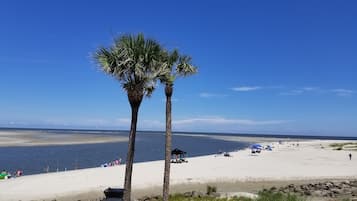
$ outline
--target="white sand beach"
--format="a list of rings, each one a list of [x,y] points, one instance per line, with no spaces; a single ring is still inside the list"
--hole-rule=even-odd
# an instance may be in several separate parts
[[[211,155],[199,157],[188,158],[189,163],[172,164],[171,175],[171,185],[180,185],[184,184],[191,185],[199,183],[203,184],[207,183],[252,182],[300,180],[325,179],[357,179],[357,153],[350,161],[348,157],[349,152],[332,150],[328,145],[335,142],[341,142],[343,141],[312,140],[310,141],[300,141],[298,146],[292,141],[281,144],[275,143],[273,151],[264,151],[260,154],[256,154],[252,155],[249,149],[239,151],[230,153],[232,157],[225,157],[221,155]],[[50,200],[78,194],[100,194],[106,187],[122,187],[124,178],[125,165],[105,168],[95,168],[37,175],[24,176],[19,178],[0,181],[0,201]],[[134,191],[161,186],[163,178],[163,161],[152,161],[154,162],[135,163],[133,171],[133,187]]]

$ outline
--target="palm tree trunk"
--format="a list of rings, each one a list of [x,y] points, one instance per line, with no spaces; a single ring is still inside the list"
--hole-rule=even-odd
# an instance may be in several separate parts
[[[137,102],[138,101],[137,96],[135,100],[131,100],[132,96],[131,98],[129,94],[129,100],[131,107],[132,112],[131,127],[129,136],[128,149],[126,161],[126,167],[124,185],[124,196],[123,194],[124,201],[130,201],[131,199],[131,190],[132,170],[134,158],[135,146],[136,131],[137,127],[137,123],[138,113],[141,101]]]
[[[171,134],[172,126],[171,115],[172,117],[171,108],[171,99],[173,91],[173,85],[171,84],[166,84],[165,90],[166,98],[166,134],[165,141],[166,139],[165,146],[165,164],[164,175],[163,196],[163,201],[168,201],[169,197],[169,190],[170,172],[171,152],[171,144],[172,138]]]

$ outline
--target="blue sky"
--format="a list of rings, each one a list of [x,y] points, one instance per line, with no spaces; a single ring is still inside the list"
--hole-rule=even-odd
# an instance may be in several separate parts
[[[189,131],[264,133],[323,135],[357,136],[357,18],[357,1],[185,1],[58,1],[19,1],[1,1],[0,6],[0,20],[1,24],[0,39],[0,126],[8,127],[83,128],[117,129],[129,129],[130,109],[126,95],[117,82],[100,71],[94,63],[91,54],[100,46],[110,46],[113,36],[125,33],[142,33],[159,41],[167,48],[178,48],[181,52],[192,56],[194,64],[199,67],[199,73],[192,77],[176,80],[173,107],[173,130]],[[140,110],[139,130],[163,130],[165,115],[163,88],[159,85],[152,98],[144,100]]]

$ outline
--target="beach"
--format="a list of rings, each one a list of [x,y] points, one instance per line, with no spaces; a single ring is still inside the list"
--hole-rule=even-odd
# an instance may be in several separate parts
[[[329,179],[357,179],[357,160],[348,158],[349,151],[341,150],[333,150],[329,145],[333,143],[340,143],[346,141],[326,140],[302,140],[298,142],[290,141],[280,144],[276,142],[266,142],[274,147],[272,151],[265,150],[258,154],[251,154],[250,148],[230,153],[231,157],[225,157],[220,154],[188,158],[188,163],[171,164],[171,183],[173,192],[195,187],[200,188],[206,184],[216,184],[228,189],[235,184],[244,183],[252,183],[259,187],[265,183],[320,180]],[[4,201],[19,200],[70,200],[77,196],[90,196],[85,199],[93,199],[93,197],[103,196],[102,191],[108,187],[123,187],[125,165],[105,168],[94,168],[53,173],[25,176],[14,179],[0,181],[0,200]],[[160,192],[163,178],[163,169],[164,161],[151,161],[151,162],[134,163],[132,185],[135,196],[141,196],[149,193]]]

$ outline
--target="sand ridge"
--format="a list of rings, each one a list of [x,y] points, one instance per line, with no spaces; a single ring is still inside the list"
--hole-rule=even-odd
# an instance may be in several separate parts
[[[66,134],[61,134],[59,133],[53,134],[45,132],[35,131],[0,131],[0,147],[5,147],[28,146],[37,146],[60,145],[64,145],[87,144],[101,143],[116,142],[122,142],[129,141],[127,137],[111,135],[89,134],[74,133]]]

